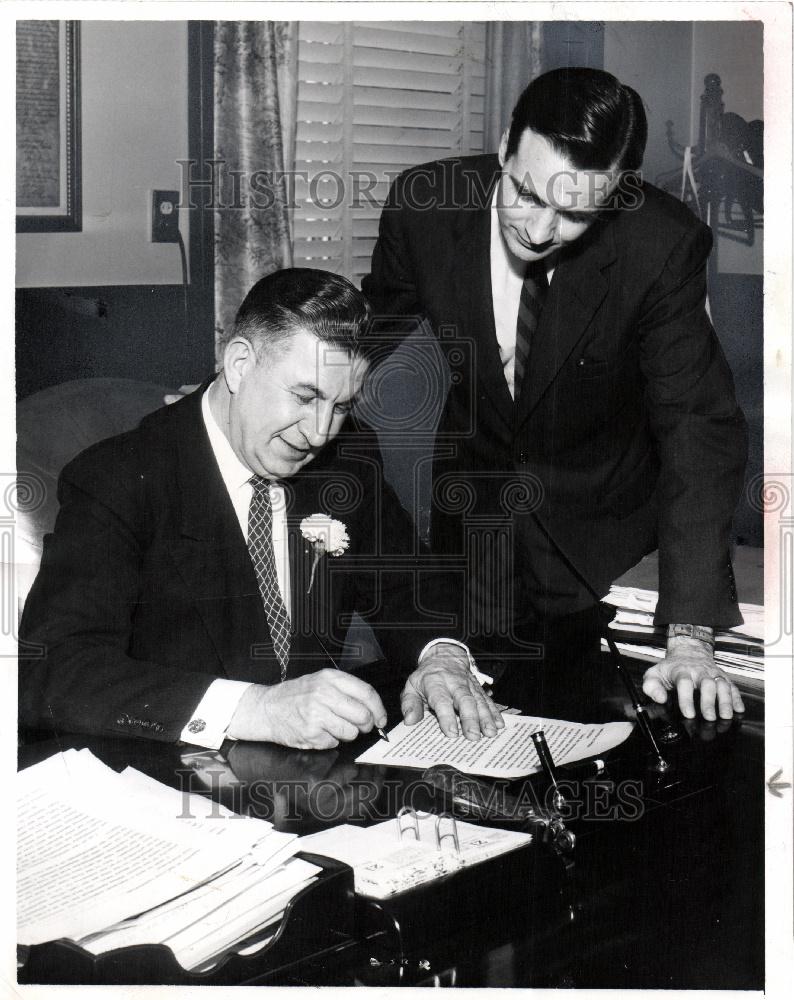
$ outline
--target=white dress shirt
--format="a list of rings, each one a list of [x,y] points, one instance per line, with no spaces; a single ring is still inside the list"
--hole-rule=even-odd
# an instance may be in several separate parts
[[[497,207],[498,186],[494,193],[491,204],[490,261],[493,308],[496,333],[504,374],[511,395],[514,399],[514,368],[518,312],[522,287],[526,271],[527,264],[514,256],[505,245],[501,232]],[[547,266],[547,278],[551,281],[554,269]],[[504,184],[504,177],[499,181]]]
[[[243,693],[250,686],[249,682],[218,678],[212,682],[180,735],[182,741],[217,750],[226,737],[226,732]],[[209,407],[209,388],[202,397],[202,415],[214,456],[237,517],[243,536],[247,542],[249,508],[253,489],[249,481],[253,473],[237,458],[228,440],[216,422]],[[272,537],[278,584],[288,615],[290,615],[290,577],[285,489],[276,482],[269,487],[273,516]]]
[[[239,702],[250,683],[222,678],[213,680],[180,734],[180,739],[186,743],[217,750],[227,737],[227,731]],[[247,542],[248,512],[253,489],[249,483],[252,473],[237,457],[228,440],[218,426],[211,412],[207,390],[202,397],[202,415],[212,449],[244,537]],[[278,583],[287,611],[290,616],[289,561],[285,489],[276,483],[269,487],[273,512],[273,543]],[[427,643],[416,660],[420,662],[427,652],[439,643],[450,643],[462,648],[468,656],[470,669],[480,683],[492,683],[491,678],[479,673],[468,647],[457,640],[439,638]]]

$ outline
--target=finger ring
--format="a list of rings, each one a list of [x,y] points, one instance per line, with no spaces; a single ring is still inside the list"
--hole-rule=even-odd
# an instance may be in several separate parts
[[[723,675],[710,675],[705,679],[709,679],[715,682],[715,683],[720,680],[729,680]]]

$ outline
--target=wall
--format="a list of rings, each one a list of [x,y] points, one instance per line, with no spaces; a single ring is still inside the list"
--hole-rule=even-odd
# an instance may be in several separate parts
[[[763,24],[759,22],[696,22],[692,27],[693,118],[696,122],[699,111],[699,97],[703,90],[703,81],[706,74],[716,72],[721,78],[726,110],[739,114],[747,120],[763,118]]]
[[[164,285],[182,282],[180,255],[177,245],[149,244],[149,191],[153,188],[181,188],[181,175],[176,160],[187,157],[187,26],[185,22],[85,21],[81,22],[83,231],[79,233],[17,235],[17,287],[60,286]],[[187,242],[187,219],[183,218],[183,234]]]
[[[653,183],[664,171],[675,171],[680,178],[681,162],[668,148],[664,123],[669,119],[674,122],[674,138],[680,143],[697,143],[703,80],[707,73],[717,72],[721,77],[726,109],[748,119],[763,118],[763,54],[762,23],[748,21],[682,22],[636,22],[606,22],[604,37],[604,68],[637,89],[646,101],[649,125],[649,138],[643,173]],[[718,274],[710,273],[710,294],[714,326],[733,373],[739,402],[747,417],[751,435],[747,480],[761,472],[763,464],[763,293],[762,238],[749,247],[717,233]],[[762,545],[762,517],[743,500],[735,517],[735,537],[748,544]]]
[[[646,178],[653,183],[661,172],[680,169],[680,162],[670,150],[666,138],[666,120],[673,120],[676,140],[682,143],[690,142],[692,55],[692,24],[685,22],[617,22],[606,22],[604,36],[604,69],[618,77],[621,81],[635,88],[645,101],[649,132],[644,168]]]
[[[763,23],[747,21],[680,22],[606,22],[604,68],[637,89],[646,101],[649,121],[649,137],[644,169],[646,178],[654,183],[664,171],[680,177],[681,161],[668,149],[664,124],[669,118],[674,124],[673,135],[678,143],[697,143],[700,113],[700,101],[706,75],[715,72],[721,77],[726,109],[749,120],[763,117]],[[752,246],[743,245],[741,241],[718,234],[717,256],[720,273],[761,275],[763,268],[761,238]]]
[[[692,111],[693,121],[697,122],[699,114],[699,99],[703,89],[703,81],[706,74],[716,72],[721,78],[725,110],[742,116],[746,120],[763,119],[763,23],[746,22],[726,22],[696,23],[693,27],[693,96]],[[717,249],[720,273],[763,275],[762,239],[763,230],[756,230],[756,237],[752,247],[724,232],[719,234]],[[733,214],[738,218],[742,215],[736,207]]]
[[[213,369],[213,342],[200,325],[186,316],[180,252],[177,245],[149,243],[151,188],[182,188],[178,160],[188,158],[188,31],[186,22],[82,21],[81,25],[83,230],[77,233],[17,234],[16,363],[18,398],[73,378],[116,377],[151,381],[173,386],[201,380]],[[185,244],[189,246],[187,212],[183,209],[180,222]]]

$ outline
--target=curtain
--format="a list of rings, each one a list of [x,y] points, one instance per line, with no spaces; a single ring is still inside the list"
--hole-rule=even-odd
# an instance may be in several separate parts
[[[495,152],[498,148],[502,133],[509,126],[512,110],[518,98],[530,81],[544,71],[543,58],[543,22],[523,21],[488,22],[486,26],[484,124],[484,151]]]
[[[236,311],[249,288],[263,275],[292,263],[289,197],[290,187],[285,176],[293,167],[297,102],[297,22],[221,21],[215,23],[213,88],[214,92],[214,158],[218,160],[219,198],[215,214],[214,253],[215,275],[215,337],[232,325]]]

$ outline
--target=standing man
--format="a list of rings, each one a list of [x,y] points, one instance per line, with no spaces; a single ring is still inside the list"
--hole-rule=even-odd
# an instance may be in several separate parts
[[[660,703],[674,687],[684,716],[693,717],[696,688],[705,719],[726,718],[743,708],[737,689],[713,661],[713,630],[740,623],[729,552],[731,520],[743,478],[747,437],[727,365],[705,310],[706,266],[712,235],[680,202],[638,179],[648,129],[640,95],[605,72],[575,67],[546,73],[533,81],[519,99],[497,155],[438,161],[407,171],[395,181],[382,214],[379,237],[363,288],[380,323],[387,329],[429,319],[447,356],[453,380],[438,430],[430,540],[435,553],[466,560],[468,639],[479,655],[525,656],[534,640],[584,636],[585,648],[598,640],[596,601],[622,573],[658,546],[660,582],[656,621],[669,627],[667,657],[646,672],[643,691]]]
[[[64,469],[59,484],[60,509],[53,534],[46,538],[41,569],[25,606],[20,635],[27,653],[20,661],[20,722],[26,730],[132,736],[218,748],[225,738],[271,742],[303,749],[323,749],[387,724],[379,693],[361,679],[329,665],[328,646],[338,655],[353,610],[370,620],[393,667],[410,673],[402,705],[408,717],[416,699],[431,706],[448,736],[461,729],[471,740],[496,733],[504,722],[470,670],[468,656],[457,646],[443,640],[414,593],[419,559],[409,519],[385,481],[375,435],[355,426],[349,414],[368,368],[363,339],[370,317],[364,297],[346,279],[318,270],[290,269],[263,277],[247,294],[223,349],[223,370],[193,394],[147,417],[136,430],[102,442],[82,453]]]

